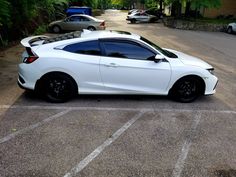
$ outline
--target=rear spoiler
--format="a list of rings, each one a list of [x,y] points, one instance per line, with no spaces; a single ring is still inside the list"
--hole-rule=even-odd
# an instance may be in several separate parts
[[[38,36],[33,36],[25,38],[22,40],[21,39],[21,44],[25,47],[30,47],[35,46],[32,44],[38,41],[40,41],[50,38],[48,36],[40,35]]]

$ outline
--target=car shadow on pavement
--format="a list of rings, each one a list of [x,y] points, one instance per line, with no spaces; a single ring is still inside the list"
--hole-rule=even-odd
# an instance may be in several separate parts
[[[200,97],[192,103],[180,103],[173,100],[167,96],[147,95],[80,95],[76,96],[67,102],[63,103],[51,103],[46,101],[34,93],[35,92],[25,91],[15,102],[13,105],[34,106],[56,106],[79,107],[97,107],[118,108],[144,109],[146,108],[155,110],[168,109],[168,110],[175,109],[180,109],[178,110],[185,109],[190,111],[201,110],[230,110],[232,109],[215,96],[204,96]]]

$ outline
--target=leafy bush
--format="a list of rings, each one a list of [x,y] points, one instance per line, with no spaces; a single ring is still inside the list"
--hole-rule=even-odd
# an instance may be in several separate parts
[[[39,26],[34,32],[34,35],[39,35],[44,33],[48,31],[47,25],[43,25]]]

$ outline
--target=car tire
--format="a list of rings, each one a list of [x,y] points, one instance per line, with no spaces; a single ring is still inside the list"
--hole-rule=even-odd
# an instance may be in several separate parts
[[[202,85],[199,80],[194,77],[185,77],[176,82],[172,89],[171,88],[170,96],[175,100],[183,103],[187,103],[192,102],[197,99],[200,95],[201,91],[201,87]]]
[[[228,27],[227,29],[227,33],[232,34],[233,30],[232,31],[232,27]]]
[[[43,91],[43,95],[47,101],[55,103],[60,103],[65,102],[72,98],[72,96],[76,95],[77,91],[77,86],[73,78],[66,74],[57,72],[55,73],[51,73],[47,75],[42,78],[42,82],[41,88]]]
[[[97,29],[95,27],[91,26],[90,25],[87,29],[91,31],[95,31]]]
[[[60,33],[61,31],[61,30],[60,26],[56,25],[52,27],[52,31],[55,33]]]
[[[149,23],[153,23],[157,21],[155,18],[150,18]]]
[[[130,20],[131,24],[135,24],[136,23],[136,19],[132,19]]]

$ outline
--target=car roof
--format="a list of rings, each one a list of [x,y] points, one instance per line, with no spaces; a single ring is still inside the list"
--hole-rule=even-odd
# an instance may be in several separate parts
[[[100,39],[105,38],[125,38],[140,39],[140,36],[139,35],[124,31],[108,30],[98,31],[94,31],[84,30],[81,34],[81,38],[96,38]]]
[[[84,14],[75,14],[68,17],[80,16],[91,17],[92,17],[92,16]]]
[[[30,41],[31,47],[35,46],[39,46],[39,45],[43,46],[47,44],[53,47],[53,46],[64,45],[71,43],[77,42],[81,41],[81,42],[87,39],[89,40],[104,39],[113,39],[118,38],[122,39],[123,38],[130,39],[134,39],[139,40],[141,36],[129,32],[123,31],[107,30],[95,31],[91,31],[84,29],[83,32],[77,31],[60,35],[54,37],[36,36]]]
[[[103,21],[105,20],[98,19],[92,16],[84,14],[75,14],[70,16],[67,18],[74,17],[85,17],[94,21],[99,21],[97,22]]]

